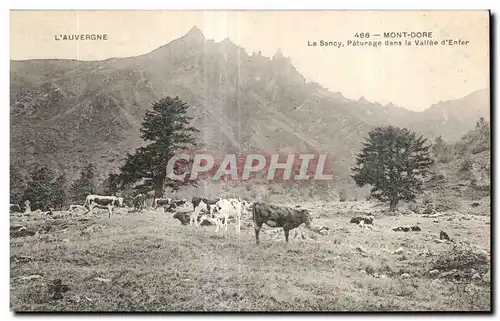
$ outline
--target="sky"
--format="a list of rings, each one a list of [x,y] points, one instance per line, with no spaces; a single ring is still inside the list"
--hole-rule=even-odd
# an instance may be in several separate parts
[[[438,102],[461,98],[477,90],[489,87],[489,13],[485,11],[158,11],[10,11],[11,37],[10,57],[15,60],[57,58],[91,60],[101,60],[113,57],[128,57],[147,53],[185,34],[195,25],[203,32],[206,38],[220,41],[227,37],[249,53],[261,51],[263,55],[272,57],[279,48],[285,56],[290,57],[292,63],[307,81],[314,81],[334,92],[340,92],[348,99],[364,99],[384,105],[390,103],[417,111],[425,109]],[[307,45],[322,40],[328,41],[367,40],[355,38],[355,34],[369,32],[372,40],[388,40],[372,35],[401,31],[432,32],[432,40],[461,39],[469,41],[467,46],[404,46],[354,47],[346,46],[339,48]],[[107,41],[56,41],[55,36],[74,34],[107,34]]]

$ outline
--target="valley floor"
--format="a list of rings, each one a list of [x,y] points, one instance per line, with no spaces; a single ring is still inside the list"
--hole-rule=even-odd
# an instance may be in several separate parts
[[[53,217],[18,214],[11,215],[11,309],[15,311],[345,311],[490,311],[490,217],[463,212],[441,213],[434,218],[415,214],[382,217],[375,204],[364,202],[350,202],[326,204],[309,202],[299,204],[312,210],[315,225],[329,228],[327,233],[315,233],[302,228],[303,238],[292,230],[290,243],[286,244],[281,230],[264,227],[261,233],[261,246],[255,244],[254,232],[247,216],[238,237],[233,223],[229,227],[229,237],[225,239],[210,226],[196,228],[182,225],[169,214],[162,212],[129,213],[121,208],[109,219],[104,210],[91,216],[57,211]],[[363,228],[348,222],[355,212],[374,214],[374,229]],[[69,287],[60,300],[53,299],[49,286],[56,278]],[[422,231],[398,232],[391,230],[399,226],[418,225]],[[440,230],[445,231],[455,242],[439,240]]]

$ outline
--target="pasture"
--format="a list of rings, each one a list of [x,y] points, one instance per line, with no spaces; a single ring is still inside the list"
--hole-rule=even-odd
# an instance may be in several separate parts
[[[16,311],[437,311],[490,311],[490,216],[474,212],[445,212],[431,218],[418,214],[383,215],[378,204],[366,202],[300,202],[301,207],[311,209],[314,225],[329,228],[325,233],[316,233],[301,227],[303,235],[290,231],[291,241],[286,245],[282,231],[264,226],[261,232],[261,245],[256,246],[250,213],[244,213],[240,235],[235,234],[235,224],[230,224],[227,240],[211,226],[192,227],[185,226],[161,209],[132,214],[121,208],[109,219],[106,210],[96,210],[93,216],[67,212],[55,212],[53,216],[11,214],[11,310]],[[362,228],[348,222],[356,211],[375,216],[373,229]],[[59,300],[53,299],[49,286],[56,278],[69,288]],[[396,232],[393,227],[418,225],[422,231]],[[453,242],[438,239],[441,230],[446,231]]]

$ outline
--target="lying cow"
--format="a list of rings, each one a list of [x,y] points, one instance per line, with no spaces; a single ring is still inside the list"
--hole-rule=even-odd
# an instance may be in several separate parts
[[[283,227],[286,241],[288,242],[290,230],[296,228],[303,223],[306,224],[306,228],[311,228],[312,219],[308,210],[302,209],[295,209],[287,207],[271,205],[266,203],[256,202],[253,206],[252,212],[256,239],[256,243],[260,244],[259,237],[260,229],[264,223],[271,227]]]
[[[70,205],[69,207],[69,211],[73,212],[74,210],[79,209],[85,209],[85,206],[81,205]]]
[[[161,207],[168,206],[170,203],[171,199],[169,198],[164,198],[166,199],[160,198],[155,198],[153,204],[153,209],[155,209],[156,210],[160,205]]]
[[[164,212],[171,213],[175,212],[176,211],[178,207],[185,205],[187,202],[188,201],[184,199],[182,200],[170,200],[170,203],[167,205],[163,206],[164,210]]]
[[[93,210],[95,207],[99,208],[108,209],[109,213],[109,218],[111,217],[112,211],[114,207],[123,207],[123,198],[114,196],[87,195],[84,205],[88,209],[87,213],[93,214]]]

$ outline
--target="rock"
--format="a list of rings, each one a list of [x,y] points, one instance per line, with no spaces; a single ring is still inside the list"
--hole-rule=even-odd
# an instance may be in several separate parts
[[[477,207],[481,204],[478,202],[473,202],[469,205],[474,208],[475,207]]]
[[[102,278],[98,277],[94,278],[94,280],[107,283],[111,282],[111,279]]]
[[[453,270],[441,273],[439,276],[440,277],[446,277],[453,274],[457,272],[457,271],[458,270],[454,269]]]
[[[482,280],[485,282],[491,283],[489,282],[491,282],[491,278],[490,271],[487,272],[487,273],[483,275]]]
[[[434,276],[438,274],[440,271],[438,269],[434,269],[430,271],[427,273],[431,276]]]
[[[449,241],[451,240],[447,233],[441,230],[440,233],[440,240],[449,240]]]
[[[410,274],[406,273],[403,273],[401,276],[401,278],[406,279],[406,278],[410,278],[411,277]]]
[[[13,257],[13,261],[17,263],[25,263],[29,262],[33,260],[31,257],[27,256],[19,255],[20,256],[15,256]]]
[[[40,279],[44,278],[40,275],[32,275],[28,276],[20,277],[19,279],[24,281],[26,280],[30,281],[31,280]]]
[[[374,273],[373,276],[375,278],[379,278],[379,274],[378,273]]]
[[[366,253],[367,252],[366,249],[365,249],[361,246],[358,245],[356,248],[356,250],[362,253]]]
[[[388,278],[387,277],[387,276],[383,274],[379,276],[379,278],[384,279]]]
[[[399,248],[393,251],[393,254],[402,254],[404,250],[402,247]]]
[[[472,279],[475,280],[475,279],[479,279],[482,277],[478,274],[480,273],[476,273],[472,275]]]

